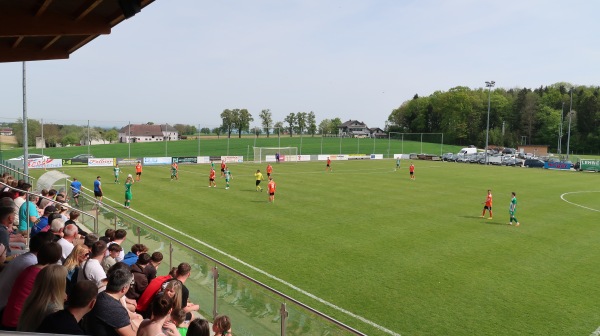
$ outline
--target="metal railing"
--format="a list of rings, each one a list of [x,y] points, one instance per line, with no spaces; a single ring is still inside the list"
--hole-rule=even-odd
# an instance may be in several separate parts
[[[85,193],[83,189],[79,200],[80,208],[84,213],[93,213],[97,219],[92,230],[100,235],[107,229],[125,229],[128,233],[126,239],[127,244],[143,243],[153,252],[158,251],[162,252],[170,269],[182,262],[188,262],[192,267],[192,275],[187,279],[186,284],[190,291],[190,300],[200,305],[200,314],[214,318],[219,314],[227,314],[234,322],[234,335],[365,335],[360,332],[268,286],[163,232],[104,202],[100,204],[89,193]],[[65,179],[65,190],[70,190],[70,181]],[[158,269],[159,273],[165,274],[170,270]]]

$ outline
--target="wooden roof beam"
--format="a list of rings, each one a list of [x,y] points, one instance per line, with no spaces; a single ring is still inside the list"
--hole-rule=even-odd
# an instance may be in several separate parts
[[[9,13],[3,13],[6,17],[3,21],[0,30],[0,37],[37,36],[49,36],[62,35],[66,36],[73,35],[95,35],[110,34],[111,30],[111,26],[106,22],[99,18],[93,18],[89,17],[84,20],[77,22],[71,17],[54,13],[48,13],[38,18],[33,17],[22,11],[7,14]]]
[[[90,13],[100,4],[101,4],[103,0],[95,0],[91,2],[88,2],[88,4],[81,7],[75,17],[75,21],[79,21],[86,17],[89,13]]]
[[[45,12],[49,6],[52,2],[52,0],[45,0],[40,6],[36,12],[35,15],[35,17],[41,17]]]
[[[45,50],[41,50],[38,48],[34,48],[30,47],[26,48],[22,47],[16,48],[8,48],[0,47],[0,62],[19,62],[25,59],[29,61],[43,60],[60,59],[69,59],[69,54],[67,51],[56,48],[50,47]]]

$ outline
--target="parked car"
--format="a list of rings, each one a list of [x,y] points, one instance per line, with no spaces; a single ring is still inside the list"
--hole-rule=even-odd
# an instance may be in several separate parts
[[[455,161],[454,154],[452,153],[444,153],[441,158],[444,161]]]
[[[90,154],[81,154],[74,156],[75,157],[68,159],[73,163],[88,163],[88,159],[90,158],[94,158],[94,156]]]
[[[522,166],[523,162],[523,160],[515,157],[514,157],[507,159],[504,163],[504,165],[509,166]]]
[[[541,160],[537,159],[526,159],[523,164],[524,167],[533,168],[543,168],[545,164],[545,162]]]
[[[43,155],[39,154],[35,154],[31,153],[33,154],[28,154],[28,159],[31,160],[36,159],[40,159],[47,160],[51,158],[48,156]],[[21,156],[14,158],[8,160],[10,161],[23,161],[24,157],[24,155],[22,155]]]

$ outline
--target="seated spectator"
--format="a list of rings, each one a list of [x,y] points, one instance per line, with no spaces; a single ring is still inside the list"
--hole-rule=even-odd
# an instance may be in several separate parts
[[[146,253],[140,254],[136,263],[131,266],[131,271],[134,276],[134,285],[130,287],[129,291],[127,292],[126,297],[130,299],[137,300],[145,290],[148,285],[148,281],[146,275],[144,274],[144,270],[150,262],[150,255]]]
[[[51,242],[53,235],[50,233],[42,233],[32,238],[30,242],[30,251],[18,256],[5,266],[0,275],[0,310],[2,310],[6,305],[12,289],[17,277],[19,276],[21,272],[30,266],[34,265],[38,262],[37,255],[42,245]]]
[[[105,256],[102,262],[102,266],[106,273],[113,265],[117,263],[116,259],[122,250],[121,246],[117,244],[111,244],[108,248],[108,255]]]
[[[74,241],[76,237],[77,233],[77,228],[74,224],[66,225],[62,231],[63,235],[64,236],[57,241],[62,248],[62,263],[64,264],[65,260],[71,253],[74,247]],[[61,220],[55,219],[52,223],[52,231],[54,231],[55,227],[54,223]]]
[[[213,331],[215,334],[215,336],[226,336],[227,334],[231,334],[231,323],[229,317],[225,315],[220,315],[215,318],[213,322],[213,328],[212,326]]]
[[[78,273],[77,281],[86,280],[90,280],[95,281],[98,287],[98,291],[100,292],[104,290],[106,285],[106,273],[101,265],[106,249],[106,243],[99,240],[92,246],[89,258],[83,265]]]
[[[170,320],[170,314],[173,306],[172,299],[165,295],[161,295],[154,298],[151,306],[152,316],[150,320],[145,320],[141,323],[137,333],[138,336],[172,335],[179,335],[177,328]],[[164,327],[165,331],[162,331]]]
[[[36,330],[44,318],[48,315],[63,309],[66,298],[65,287],[66,289],[66,269],[61,265],[49,265],[41,270],[35,280],[33,289],[23,304],[22,312],[18,322],[17,331],[32,332]]]
[[[101,238],[99,239],[105,241],[110,247],[110,241],[111,243],[114,239],[114,236],[116,231],[114,229],[110,229],[110,228],[106,230],[104,236],[100,237]]]
[[[163,259],[163,254],[160,252],[154,252],[151,257],[151,260],[149,264],[144,268],[144,272],[146,275],[148,279],[148,283],[150,283],[156,276],[158,268],[161,263]]]
[[[18,320],[22,310],[24,302],[31,292],[36,278],[40,271],[48,265],[55,264],[60,260],[61,254],[61,246],[54,242],[50,242],[42,245],[37,256],[38,263],[23,270],[16,279],[7,302],[6,307],[10,307],[10,309],[4,309],[2,317],[2,326],[7,330],[16,330]]]
[[[7,249],[6,253],[7,257],[14,256],[25,253],[26,246],[24,237],[21,235],[13,235],[13,225],[15,221],[15,212],[18,217],[18,211],[14,201],[10,198],[0,198],[0,241]]]
[[[143,244],[134,244],[131,248],[131,252],[128,252],[124,257],[122,261],[126,264],[130,266],[131,266],[137,262],[138,258],[138,256],[142,253],[146,253],[148,252],[148,248]]]
[[[186,320],[186,313],[180,308],[174,308],[172,311],[170,316],[171,318],[172,323],[176,325],[179,332],[181,336],[186,336],[189,323],[189,320]]]
[[[79,236],[83,237],[87,236],[88,233],[80,228],[77,222],[78,217],[79,219],[80,213],[74,210],[69,213],[69,220],[65,221],[65,225],[73,224],[77,227]]]
[[[81,244],[75,246],[63,264],[67,271],[67,294],[70,294],[75,285],[78,281],[78,273],[89,255],[89,250],[86,245]]]
[[[169,274],[164,276],[159,276],[152,280],[147,287],[140,297],[137,302],[136,312],[140,314],[146,318],[150,318],[150,304],[157,293],[162,290],[163,284],[169,280],[173,279],[172,275]]]
[[[181,263],[176,269],[174,278],[182,282],[182,298],[181,307],[186,313],[197,312],[199,309],[199,305],[193,303],[189,301],[189,291],[185,284],[186,280],[188,279],[191,274],[191,266],[187,263]]]
[[[35,332],[42,333],[65,334],[72,335],[85,335],[84,331],[78,324],[85,315],[92,310],[95,304],[97,295],[97,285],[92,281],[84,280],[79,282],[73,287],[72,294],[68,297],[67,308],[46,316]]]
[[[49,223],[50,230],[48,231],[52,232],[55,236],[54,241],[58,242],[64,235],[63,231],[65,226],[64,221],[59,217],[55,214],[53,218]]]
[[[39,197],[34,194],[29,194],[29,201],[23,203],[19,210],[19,223],[18,230],[23,236],[27,236],[29,234],[28,230],[34,226],[39,220],[40,214],[39,216],[38,208],[35,203],[36,203]]]
[[[99,239],[98,235],[93,233],[89,233],[91,234],[86,235],[84,241],[84,245],[85,245],[90,249]]]
[[[203,319],[194,319],[194,320],[190,322],[187,333],[187,336],[210,336],[210,327],[209,322]]]
[[[57,214],[60,215],[60,216],[64,223],[65,222],[70,219],[69,218],[67,214],[67,213],[69,209],[66,204],[64,204],[61,202],[57,202],[57,203],[55,206],[57,210]]]
[[[46,189],[42,189],[40,193],[42,197],[38,197],[40,198],[36,201],[36,205],[41,209],[45,208],[49,201],[47,198],[48,196],[48,190]]]
[[[0,245],[0,273],[2,270],[7,257],[7,249],[1,242]]]
[[[123,229],[119,229],[115,231],[113,239],[108,245],[114,244],[118,244],[122,246],[126,238],[127,232],[127,231]],[[122,251],[116,259],[118,261],[122,261],[124,257],[124,251]]]
[[[137,332],[139,325],[143,321],[143,317],[135,312],[136,302],[135,300],[130,299],[124,296],[120,300],[121,304],[125,307],[128,313],[133,330]],[[127,265],[122,262],[118,262],[112,267],[111,267],[107,273],[107,275],[116,270],[121,269],[126,271],[130,271],[130,269]]]
[[[105,291],[100,292],[97,296],[96,303],[92,310],[89,312],[84,320],[84,329],[87,334],[96,335],[111,335],[134,336],[135,332],[131,324],[127,309],[123,307],[120,300],[128,290],[133,281],[133,276],[129,270],[122,268],[118,268],[114,270],[109,270],[108,280]],[[98,243],[106,244],[103,241]]]
[[[38,233],[41,232],[45,232],[49,231],[50,228],[49,223],[49,217],[50,215],[55,213],[56,212],[56,208],[54,206],[50,205],[43,209],[44,210],[43,214],[35,224],[32,228],[31,232],[31,236],[33,236]]]

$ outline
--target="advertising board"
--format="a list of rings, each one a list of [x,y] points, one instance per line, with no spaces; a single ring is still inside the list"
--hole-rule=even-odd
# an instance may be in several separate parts
[[[115,162],[115,158],[89,158],[88,161],[88,166],[100,167],[101,166],[114,166]]]
[[[139,160],[140,163],[142,160],[142,158],[117,158],[116,161],[119,166],[135,166]]]
[[[570,170],[572,166],[572,164],[571,163],[559,162],[546,162],[544,163],[544,167],[545,169],[564,170]]]
[[[196,156],[194,157],[174,157],[172,158],[172,162],[179,164],[197,164],[198,162],[198,157]]]
[[[142,164],[145,165],[149,166],[156,165],[169,165],[173,162],[171,157],[144,157],[143,160]]]
[[[600,160],[590,159],[581,159],[580,162],[580,170],[585,171],[591,171],[600,172]]]
[[[43,159],[32,159],[28,160],[28,168],[37,169],[58,168],[62,167],[62,160],[60,159],[52,159],[50,158],[45,160]]]

